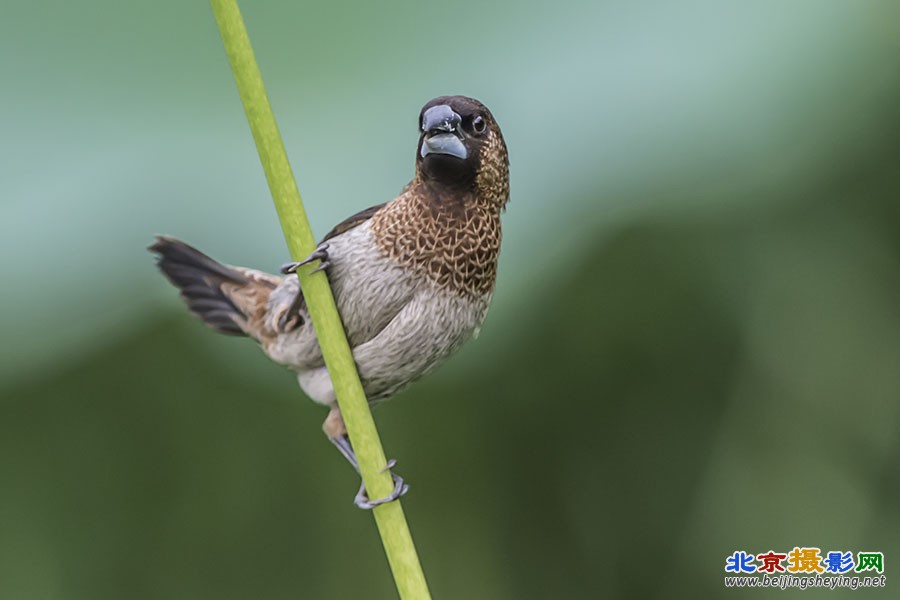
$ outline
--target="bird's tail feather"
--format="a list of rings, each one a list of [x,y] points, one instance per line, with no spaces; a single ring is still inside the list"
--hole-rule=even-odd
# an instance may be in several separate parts
[[[207,325],[224,334],[247,335],[259,339],[261,319],[269,293],[277,283],[277,278],[253,271],[223,265],[184,242],[167,236],[158,236],[155,243],[147,249],[158,255],[157,265],[171,283],[179,289],[190,310],[201,318]]]

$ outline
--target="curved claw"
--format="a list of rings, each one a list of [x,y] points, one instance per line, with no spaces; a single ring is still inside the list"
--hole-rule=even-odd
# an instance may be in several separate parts
[[[379,505],[387,503],[395,500],[407,493],[409,489],[409,485],[405,483],[403,478],[391,472],[391,476],[395,486],[391,493],[387,496],[383,498],[375,500],[369,500],[364,483],[361,483],[360,488],[354,500],[354,504],[361,509],[369,510]],[[380,472],[382,473],[391,469],[395,466],[397,461],[391,458]]]
[[[297,268],[299,268],[300,264],[299,262],[290,262],[282,264],[279,270],[282,274],[287,275],[296,272]]]
[[[321,261],[319,266],[312,270],[310,274],[320,271],[328,267],[330,263],[327,250],[330,244],[325,243],[318,248],[305,259],[303,261],[286,263],[281,266],[280,271],[284,275],[295,273],[299,267],[310,263],[316,260]]]
[[[292,306],[282,313],[278,320],[279,331],[285,332],[293,330],[298,324],[302,324],[302,319],[297,312],[297,310]]]

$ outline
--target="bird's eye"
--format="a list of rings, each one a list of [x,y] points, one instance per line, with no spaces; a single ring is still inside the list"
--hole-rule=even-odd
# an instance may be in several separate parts
[[[484,118],[481,116],[476,116],[472,122],[472,127],[474,132],[480,134],[484,132],[486,128],[486,124]]]

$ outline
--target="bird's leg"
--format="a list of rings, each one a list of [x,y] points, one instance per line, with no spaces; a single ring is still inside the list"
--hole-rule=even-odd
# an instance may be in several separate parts
[[[298,283],[296,293],[289,307],[283,312],[279,318],[278,323],[281,332],[288,332],[304,323],[304,321],[300,315],[300,310],[304,305],[305,299]],[[293,318],[294,323],[290,323]]]
[[[330,245],[326,243],[320,246],[304,260],[297,262],[292,262],[286,263],[280,268],[281,273],[286,275],[296,272],[298,268],[317,260],[321,261],[319,266],[312,270],[311,274],[327,268],[330,264],[327,250]]]
[[[369,500],[364,482],[360,486],[359,490],[354,499],[356,506],[362,509],[371,509],[377,506],[397,499],[401,496],[408,492],[409,486],[405,483],[403,478],[391,471],[390,473],[395,486],[391,493],[386,497],[376,500]],[[330,437],[329,440],[334,444],[355,470],[360,473],[357,460],[348,438],[346,434],[336,437]],[[388,471],[396,465],[396,460],[390,458],[385,466],[380,472]]]
[[[323,427],[328,435],[330,440],[358,474],[360,473],[358,462],[345,430],[339,409],[335,408],[329,414]],[[369,500],[363,481],[354,499],[356,506],[362,509],[371,509],[381,504],[393,501],[408,492],[409,487],[402,478],[391,471],[390,473],[395,486],[392,492],[385,497],[377,500]],[[396,460],[390,458],[385,466],[380,472],[388,471],[396,465]]]
[[[286,275],[295,273],[300,266],[307,264],[315,260],[321,260],[320,265],[311,271],[311,274],[326,268],[331,264],[328,258],[328,244],[322,244],[320,247],[304,260],[299,262],[292,262],[283,264],[280,269],[281,273]],[[283,312],[279,320],[279,326],[283,332],[289,331],[289,321],[294,315],[299,315],[299,311],[305,300],[301,290],[298,288],[297,293],[291,305],[287,310]],[[302,324],[302,320],[298,321]]]

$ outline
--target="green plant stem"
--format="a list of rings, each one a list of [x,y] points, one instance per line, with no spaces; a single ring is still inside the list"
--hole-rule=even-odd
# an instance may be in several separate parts
[[[235,0],[211,0],[211,4],[268,183],[291,255],[294,260],[302,260],[314,250],[316,245],[284,148],[240,11]],[[386,466],[386,459],[325,273],[310,274],[311,266],[306,266],[299,274],[303,292],[346,426],[358,460],[362,477],[371,498],[385,497],[393,490],[390,474],[380,472]],[[400,597],[404,599],[428,599],[430,595],[401,504],[399,500],[378,506],[373,512]]]

